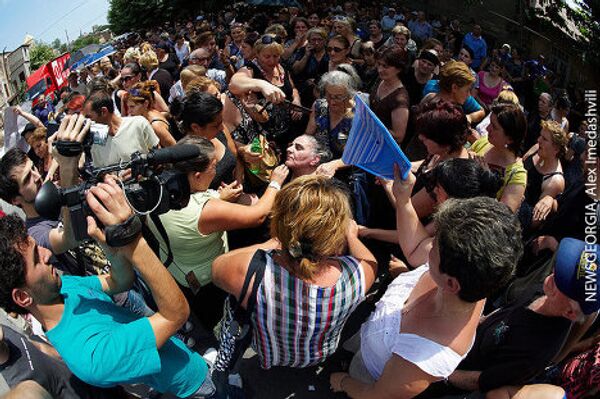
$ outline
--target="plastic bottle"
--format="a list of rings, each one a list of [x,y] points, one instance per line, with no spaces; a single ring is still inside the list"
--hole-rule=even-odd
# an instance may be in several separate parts
[[[262,153],[262,148],[259,137],[257,136],[252,140],[250,148],[251,152],[256,153]],[[250,172],[254,173],[252,174],[257,174],[261,172],[261,169],[260,164],[251,163],[249,167]]]

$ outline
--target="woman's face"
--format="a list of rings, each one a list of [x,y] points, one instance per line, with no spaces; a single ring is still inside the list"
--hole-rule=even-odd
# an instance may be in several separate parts
[[[121,72],[121,81],[124,89],[128,90],[140,81],[141,76],[138,72],[138,74],[134,74],[132,70],[129,68],[124,68]]]
[[[490,119],[490,123],[487,128],[488,134],[488,139],[490,143],[495,147],[500,148],[505,148],[506,145],[511,143],[510,138],[506,134],[503,128],[498,121],[497,116],[492,112]]]
[[[295,36],[298,37],[302,37],[300,36],[305,35],[308,30],[308,26],[302,21],[297,21],[294,27]]]
[[[345,48],[343,44],[336,40],[330,40],[327,47],[327,51],[329,55],[331,61],[336,62],[342,62],[346,60],[349,49]]]
[[[333,23],[333,28],[336,34],[340,35],[345,36],[349,33],[350,33],[350,29],[348,25],[342,22],[338,21],[337,21]]]
[[[552,107],[551,104],[551,99],[546,95],[542,95],[539,97],[538,104],[538,109],[539,113],[543,115],[547,115],[550,111]]]
[[[237,27],[232,29],[231,34],[233,41],[238,42],[244,39],[245,37],[245,33],[244,29],[240,27]]]
[[[463,62],[464,63],[468,66],[470,66],[472,62],[472,59],[469,53],[466,49],[462,48],[459,53],[458,60]]]
[[[131,116],[144,116],[148,109],[147,102],[148,101],[140,102],[132,101],[128,101],[127,104],[130,117]]]
[[[214,139],[223,129],[223,121],[222,112],[221,112],[215,116],[212,121],[205,126],[199,128],[198,133],[203,137],[209,140]]]
[[[216,50],[217,49],[217,45],[215,39],[213,38],[211,38],[203,47],[212,55]]]
[[[316,14],[311,14],[308,18],[308,22],[310,27],[318,27],[320,24],[320,19],[318,15]]]
[[[428,75],[433,74],[435,67],[435,63],[434,65],[431,61],[424,59],[418,59],[417,62],[417,66],[419,73],[423,74],[424,75]]]
[[[48,146],[46,141],[42,139],[43,140],[38,140],[33,143],[32,147],[34,151],[34,152],[39,158],[44,159],[48,154]]]
[[[266,48],[257,54],[257,58],[259,62],[263,67],[271,69],[277,67],[280,61],[280,54],[276,49],[272,48]]]
[[[496,62],[493,61],[490,63],[489,72],[492,76],[499,76],[501,72],[501,68]]]
[[[456,84],[452,84],[452,101],[457,104],[462,105],[464,104],[470,95],[471,91],[471,87],[472,86],[468,85],[462,87],[458,87]]]
[[[538,153],[541,157],[558,157],[559,149],[557,145],[553,143],[552,138],[552,133],[546,129],[542,129],[539,136],[537,141],[539,146]]]
[[[377,24],[372,24],[370,25],[369,26],[369,31],[372,36],[376,36],[380,34],[381,32],[381,30]]]
[[[400,33],[395,35],[394,36],[394,41],[396,45],[404,49],[408,43],[408,39],[407,39],[406,35]]]
[[[346,87],[340,86],[328,85],[325,89],[325,97],[327,101],[329,108],[338,111],[344,110],[349,107],[350,96]]]
[[[396,67],[388,65],[387,63],[381,60],[377,62],[377,68],[380,79],[386,81],[391,80],[397,78],[401,70]]]
[[[443,155],[448,154],[448,148],[447,146],[443,146],[425,136],[424,134],[419,134],[418,138],[419,138],[426,148],[429,155]]]
[[[309,44],[312,48],[313,52],[318,52],[322,51],[325,45],[325,40],[320,34],[314,33],[308,37]]]
[[[242,42],[241,49],[242,55],[245,60],[250,60],[254,58],[254,53],[253,46],[249,44],[244,42],[243,44]]]

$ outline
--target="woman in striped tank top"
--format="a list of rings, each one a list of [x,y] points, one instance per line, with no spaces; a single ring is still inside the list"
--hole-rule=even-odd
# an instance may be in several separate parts
[[[265,274],[257,292],[255,309],[252,316],[253,332],[253,346],[258,354],[261,366],[266,369],[275,366],[306,367],[320,363],[336,350],[342,328],[350,314],[364,298],[375,278],[377,266],[374,256],[357,238],[358,229],[356,223],[351,220],[351,212],[347,192],[332,180],[322,176],[304,176],[294,180],[278,193],[272,212],[271,229],[272,239],[266,243],[236,250],[220,256],[213,263],[213,282],[229,293],[239,296],[250,262],[257,252],[261,262],[265,262]],[[248,298],[242,300],[242,305],[246,306]]]

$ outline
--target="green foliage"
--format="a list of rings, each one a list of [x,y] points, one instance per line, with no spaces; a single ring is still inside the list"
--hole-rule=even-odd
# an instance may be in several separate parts
[[[71,47],[70,52],[74,52],[88,45],[93,44],[99,44],[99,37],[89,34],[91,35],[81,36],[79,37],[72,42],[71,43]]]
[[[201,10],[216,10],[233,1],[230,0],[210,0],[200,1],[178,0],[110,0],[110,6],[107,18],[111,28],[112,32],[118,35],[127,32],[151,28],[155,27],[167,21],[171,21],[183,18],[191,18],[197,16]]]
[[[31,70],[34,71],[43,65],[50,61],[56,57],[56,55],[52,47],[45,43],[36,41],[30,48],[30,60]]]

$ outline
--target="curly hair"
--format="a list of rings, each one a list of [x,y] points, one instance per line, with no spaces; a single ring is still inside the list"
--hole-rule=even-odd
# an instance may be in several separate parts
[[[438,246],[440,263],[439,268],[440,272],[456,278],[460,285],[459,298],[468,302],[474,302],[492,295],[505,285],[514,273],[516,265],[522,255],[523,249],[520,226],[517,218],[507,206],[490,197],[478,197],[469,199],[450,199],[444,202],[436,213],[434,219],[437,230],[435,238]]]
[[[19,194],[19,185],[17,181],[10,177],[13,168],[20,166],[26,163],[28,159],[27,154],[18,148],[14,147],[9,150],[0,160],[0,198],[9,203],[11,203]]]
[[[466,143],[469,132],[469,127],[467,119],[461,107],[449,101],[439,99],[433,100],[425,103],[419,107],[416,122],[416,132],[420,134],[442,146],[448,146],[450,153],[458,151]]]
[[[22,287],[26,284],[25,277],[25,264],[21,249],[27,244],[28,236],[24,223],[20,218],[14,215],[10,215],[0,218],[0,306],[8,312],[26,313],[24,309],[15,304],[12,298],[12,292],[14,288]]]

